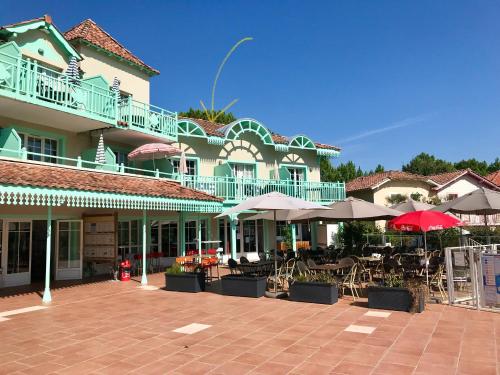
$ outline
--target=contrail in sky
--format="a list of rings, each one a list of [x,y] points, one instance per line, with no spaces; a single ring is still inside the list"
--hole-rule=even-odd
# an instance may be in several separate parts
[[[337,141],[337,144],[343,144],[348,143],[352,141],[368,137],[377,134],[386,132],[392,130],[406,127],[420,123],[428,120],[435,114],[423,114],[421,115],[407,118],[403,120],[396,122],[391,125],[384,127],[376,129],[366,131],[356,135]]]

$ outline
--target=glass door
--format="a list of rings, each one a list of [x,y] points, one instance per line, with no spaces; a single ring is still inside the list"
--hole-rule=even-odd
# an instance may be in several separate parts
[[[161,222],[160,224],[159,241],[160,247],[159,251],[163,253],[165,257],[178,257],[178,223],[172,221],[170,222]]]
[[[30,284],[31,280],[30,270],[31,266],[31,220],[6,220],[3,222],[2,249],[2,270],[3,286],[13,286]]]
[[[56,253],[56,280],[82,279],[82,255],[83,241],[82,220],[65,220],[57,222]]]
[[[305,172],[304,168],[292,167],[288,167],[287,169],[290,174],[290,178],[292,182],[293,189],[292,192],[295,197],[303,198],[302,197],[303,183],[302,183],[305,179]]]
[[[235,200],[242,200],[246,198],[254,195],[253,192],[255,188],[255,165],[251,164],[236,163],[232,163],[231,166],[232,172],[235,179]]]

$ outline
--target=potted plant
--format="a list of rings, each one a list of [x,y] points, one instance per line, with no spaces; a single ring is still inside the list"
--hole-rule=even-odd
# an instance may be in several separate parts
[[[201,268],[196,268],[194,272],[187,272],[183,271],[182,267],[177,263],[173,263],[172,266],[167,268],[165,272],[165,278],[166,290],[170,291],[187,292],[195,293],[200,292],[205,290],[205,274]]]
[[[290,286],[289,291],[289,299],[293,301],[314,303],[327,304],[335,304],[338,300],[338,293],[337,280],[328,273],[323,273],[309,274],[296,276]]]
[[[391,310],[413,312],[422,312],[425,308],[425,285],[420,279],[413,279],[403,280],[403,278],[391,271],[385,278],[382,285],[372,285],[367,288],[368,300],[368,307],[370,308]]]
[[[258,276],[239,274],[232,274],[226,275],[221,277],[221,283],[222,293],[226,295],[258,298],[264,296],[266,290],[266,286],[267,276]]]

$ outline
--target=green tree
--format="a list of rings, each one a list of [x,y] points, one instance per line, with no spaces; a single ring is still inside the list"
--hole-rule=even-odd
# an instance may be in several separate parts
[[[416,156],[407,164],[402,166],[402,170],[406,172],[424,175],[431,175],[448,172],[454,171],[455,169],[454,165],[450,162],[440,159],[426,153],[422,152]]]
[[[481,175],[483,176],[487,174],[489,165],[486,161],[479,161],[475,158],[471,158],[471,159],[464,160],[454,163],[454,167],[459,170],[464,169],[470,169],[476,173]]]
[[[380,164],[379,163],[376,167],[374,172],[376,173],[380,173],[385,171],[385,168]]]
[[[500,158],[497,157],[488,167],[488,173],[491,173],[500,170]]]
[[[207,115],[206,111],[198,109],[189,108],[189,110],[185,112],[180,112],[179,115],[181,117],[186,117],[211,121]],[[225,112],[221,113],[216,110],[212,117],[216,117],[214,116],[217,115],[217,122],[223,124],[228,124],[238,119],[230,112]]]

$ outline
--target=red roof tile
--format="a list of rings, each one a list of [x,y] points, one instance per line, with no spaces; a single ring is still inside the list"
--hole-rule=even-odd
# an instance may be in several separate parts
[[[360,177],[346,183],[346,191],[349,192],[370,189],[376,186],[382,182],[386,180],[404,180],[425,181],[429,179],[427,177],[415,174],[399,171],[388,171]]]
[[[449,172],[433,175],[428,176],[428,178],[435,182],[439,185],[443,185],[448,183],[465,174],[472,171],[465,169],[462,170],[459,170],[451,172]]]
[[[109,34],[105,31],[92,20],[91,19],[87,19],[64,33],[65,38],[69,41],[83,40],[125,59],[133,63],[146,69],[155,74],[159,74],[159,71],[144,63],[143,61],[133,54]]]
[[[486,176],[486,179],[499,186],[500,186],[500,170],[497,171],[492,173]]]
[[[74,169],[70,168],[15,161],[0,160],[0,184],[39,187],[46,187],[58,189],[74,189],[86,191],[101,192],[159,197],[166,198],[207,201],[214,201],[218,202],[222,200],[209,194],[182,186],[178,182],[143,177]]]

